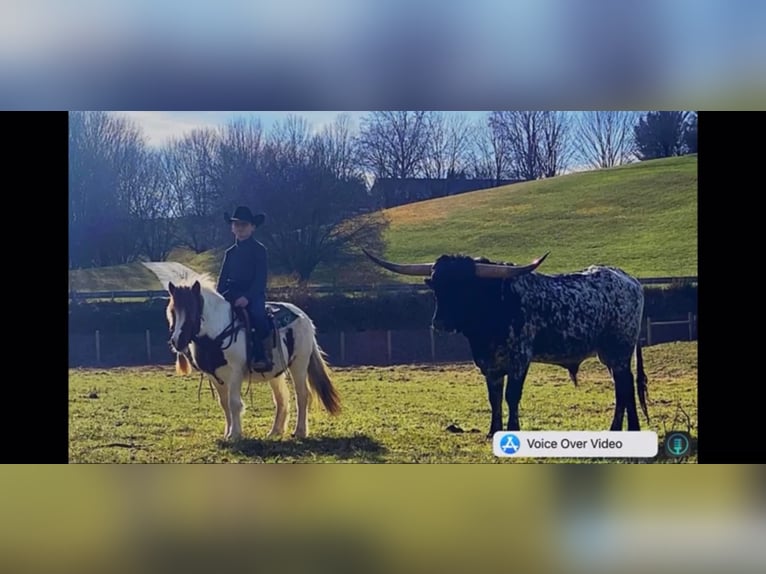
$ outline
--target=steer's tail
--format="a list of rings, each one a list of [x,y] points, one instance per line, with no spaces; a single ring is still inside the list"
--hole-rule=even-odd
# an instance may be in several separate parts
[[[641,407],[648,422],[649,422],[649,418],[646,401],[647,393],[647,377],[644,371],[640,340],[636,346],[636,357],[637,379],[636,377],[638,395]]]

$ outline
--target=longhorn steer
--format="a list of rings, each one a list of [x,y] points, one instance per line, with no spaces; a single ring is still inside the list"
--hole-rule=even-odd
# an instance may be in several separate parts
[[[488,438],[502,429],[502,401],[504,380],[507,375],[505,398],[509,407],[507,430],[519,430],[518,408],[524,382],[531,362],[555,364],[567,369],[574,384],[580,364],[587,358],[596,356],[609,370],[615,385],[616,404],[611,430],[622,431],[624,413],[627,409],[628,431],[640,431],[630,359],[636,350],[638,396],[644,414],[649,421],[646,404],[646,376],[644,372],[639,337],[644,301],[642,286],[639,281],[618,268],[606,266],[591,266],[579,272],[559,275],[547,275],[534,272],[548,254],[524,266],[492,262],[485,258],[444,255],[431,264],[398,264],[383,260],[365,251],[366,255],[380,266],[400,274],[430,276],[424,281],[435,293],[436,308],[432,321],[433,329],[462,333],[469,341],[474,361],[486,379],[492,415]]]

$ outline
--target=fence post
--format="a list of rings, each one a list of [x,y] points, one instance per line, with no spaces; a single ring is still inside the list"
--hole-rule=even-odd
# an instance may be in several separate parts
[[[146,345],[147,359],[150,364],[151,362],[151,343],[150,332],[147,328],[146,333]]]
[[[97,363],[101,363],[100,344],[100,334],[99,330],[96,330],[95,333],[96,358]]]
[[[688,312],[689,332],[689,341],[693,341],[693,316],[692,312]]]
[[[429,329],[430,336],[431,356],[432,362],[435,363],[435,340],[434,331],[433,329]]]
[[[392,348],[391,331],[387,329],[387,355],[388,365],[392,364]]]
[[[345,332],[341,330],[340,335],[340,355],[341,363],[345,365],[346,359],[345,335]]]
[[[651,346],[651,321],[650,317],[647,317],[647,346]]]

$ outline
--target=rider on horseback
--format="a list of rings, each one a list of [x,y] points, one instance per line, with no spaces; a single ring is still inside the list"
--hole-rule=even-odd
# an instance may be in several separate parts
[[[268,258],[265,246],[253,237],[253,231],[265,221],[265,215],[261,213],[254,215],[247,206],[238,206],[231,218],[225,212],[224,217],[231,225],[231,229],[235,237],[235,243],[226,250],[217,285],[217,291],[236,307],[241,307],[247,311],[253,333],[252,344],[253,359],[252,368],[258,372],[267,372],[273,368],[271,356],[270,324],[266,311],[266,291]]]

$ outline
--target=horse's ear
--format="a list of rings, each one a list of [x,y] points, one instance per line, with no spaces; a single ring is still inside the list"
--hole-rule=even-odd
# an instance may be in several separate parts
[[[174,295],[176,287],[175,286],[172,282],[169,282],[168,285],[168,290],[171,295]]]
[[[193,293],[196,295],[198,295],[200,293],[201,285],[199,281],[200,280],[196,280],[193,285],[192,288]]]

